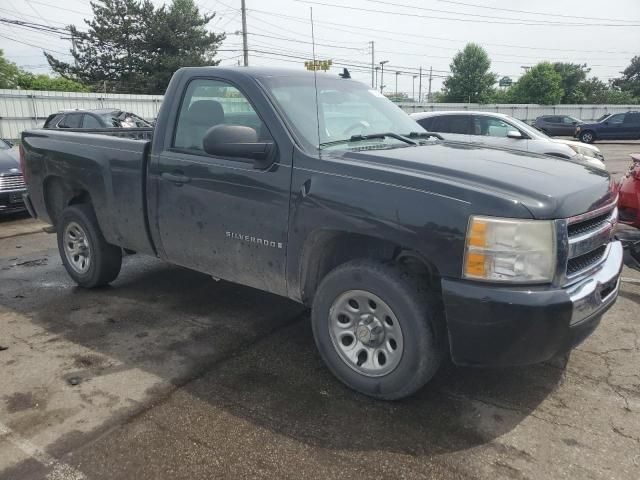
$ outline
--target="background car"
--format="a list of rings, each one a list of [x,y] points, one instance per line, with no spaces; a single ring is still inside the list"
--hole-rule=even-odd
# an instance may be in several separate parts
[[[634,139],[640,139],[640,111],[630,111],[625,113],[612,114],[600,122],[586,123],[576,126],[574,137],[585,143],[591,143],[597,140],[611,140]]]
[[[458,112],[426,112],[410,114],[427,131],[440,133],[445,139],[488,146],[508,148],[536,153],[552,155],[562,158],[579,160],[594,166],[604,169],[604,158],[600,150],[592,146],[569,140],[551,138],[544,133],[519,120],[504,114],[485,112],[462,111]]]
[[[91,109],[89,110],[80,110],[62,111],[50,115],[45,122],[44,128],[69,128],[74,129],[83,128],[87,129],[106,128],[141,128],[152,127],[152,123],[147,121],[135,114],[116,109]]]
[[[549,135],[568,136],[573,136],[576,126],[583,123],[582,121],[573,117],[566,115],[542,115],[544,116],[537,117],[533,123],[533,126],[538,129]]]
[[[26,188],[23,175],[20,169],[19,154],[18,148],[10,142],[4,140],[0,140],[0,214],[17,212],[25,210],[25,206],[21,195],[26,192]]]

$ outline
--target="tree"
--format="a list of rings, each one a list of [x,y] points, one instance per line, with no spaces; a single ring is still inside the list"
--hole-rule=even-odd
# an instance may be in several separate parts
[[[493,86],[497,80],[497,74],[490,72],[491,63],[487,53],[481,46],[473,43],[468,43],[463,50],[457,53],[454,57],[450,66],[451,74],[444,82],[444,91],[446,100],[452,102],[467,102],[474,103],[486,101],[492,91]]]
[[[580,85],[585,81],[590,70],[586,64],[580,64],[556,62],[553,65],[554,70],[561,76],[561,83],[564,93],[559,103],[570,104],[578,104],[586,102]]]
[[[4,57],[4,53],[2,49],[0,49],[0,88],[7,89],[16,88],[19,74],[19,69],[15,63],[11,62]]]
[[[594,104],[605,103],[605,99],[607,95],[609,88],[607,84],[597,78],[594,77],[584,81],[580,84],[581,93],[584,99],[584,103]]]
[[[74,92],[89,92],[90,88],[78,82],[61,77],[54,77],[44,74],[34,74],[30,72],[22,71],[18,78],[18,87],[22,89],[35,90],[61,91]]]
[[[152,60],[147,63],[146,75],[150,88],[156,92],[164,92],[173,73],[179,68],[186,66],[197,66],[218,65],[219,61],[214,59],[218,46],[225,38],[224,34],[217,35],[207,31],[206,26],[213,19],[215,15],[200,15],[197,7],[192,0],[174,0],[168,9],[162,8],[157,11],[152,22],[152,29],[147,38],[149,52]]]
[[[90,91],[87,87],[79,83],[60,77],[54,77],[44,74],[36,74],[23,70],[14,63],[7,60],[4,56],[4,52],[0,48],[0,88],[14,88],[33,90],[77,91]]]
[[[623,91],[628,93],[633,97],[640,99],[640,56],[635,56],[631,61],[629,66],[622,72],[622,77],[614,80],[612,85]]]
[[[516,83],[512,88],[513,102],[518,103],[555,104],[560,102],[563,97],[564,93],[562,86],[562,76],[556,71],[551,63],[546,62],[542,62],[529,69]]]
[[[224,36],[208,32],[205,27],[215,15],[201,15],[193,0],[174,0],[168,8],[164,6],[156,9],[150,0],[102,0],[91,3],[94,14],[93,19],[85,21],[89,28],[85,33],[74,26],[67,27],[75,42],[74,63],[63,62],[45,52],[49,64],[54,71],[66,78],[80,81],[98,88],[117,92],[138,93],[163,93],[173,72],[180,67],[216,64],[213,58]]]

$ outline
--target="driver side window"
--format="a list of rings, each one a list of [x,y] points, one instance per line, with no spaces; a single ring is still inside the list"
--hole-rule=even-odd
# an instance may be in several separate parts
[[[607,121],[611,124],[621,124],[623,123],[625,118],[625,114],[618,114],[610,117]]]
[[[474,118],[474,130],[476,135],[479,135],[492,137],[505,138],[508,136],[508,132],[516,128],[502,120],[497,118],[485,116],[478,116]]]
[[[250,127],[256,130],[258,141],[271,140],[271,136],[261,120],[245,96],[235,87],[223,81],[208,79],[193,79],[188,86],[178,116],[173,144],[173,148],[199,151],[203,151],[203,140],[207,131],[214,126],[224,124]]]

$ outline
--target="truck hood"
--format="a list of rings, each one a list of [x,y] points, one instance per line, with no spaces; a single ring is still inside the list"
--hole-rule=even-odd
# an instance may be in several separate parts
[[[343,153],[343,160],[358,163],[366,162],[372,167],[386,171],[390,174],[403,174],[405,178],[401,186],[420,188],[436,193],[457,198],[471,203],[473,208],[474,198],[488,195],[502,198],[512,203],[519,203],[526,207],[534,218],[543,219],[565,218],[587,212],[613,202],[615,195],[614,183],[607,171],[575,161],[507,149],[494,148],[451,142],[435,142],[425,145],[391,149]]]

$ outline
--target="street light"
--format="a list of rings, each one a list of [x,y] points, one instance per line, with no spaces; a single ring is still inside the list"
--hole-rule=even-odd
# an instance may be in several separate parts
[[[397,98],[398,94],[398,77],[400,74],[399,70],[398,72],[397,70],[395,73],[395,95]]]
[[[379,62],[381,66],[380,88],[380,93],[383,94],[384,84],[383,76],[384,74],[384,64],[388,63],[388,60],[384,60]]]

